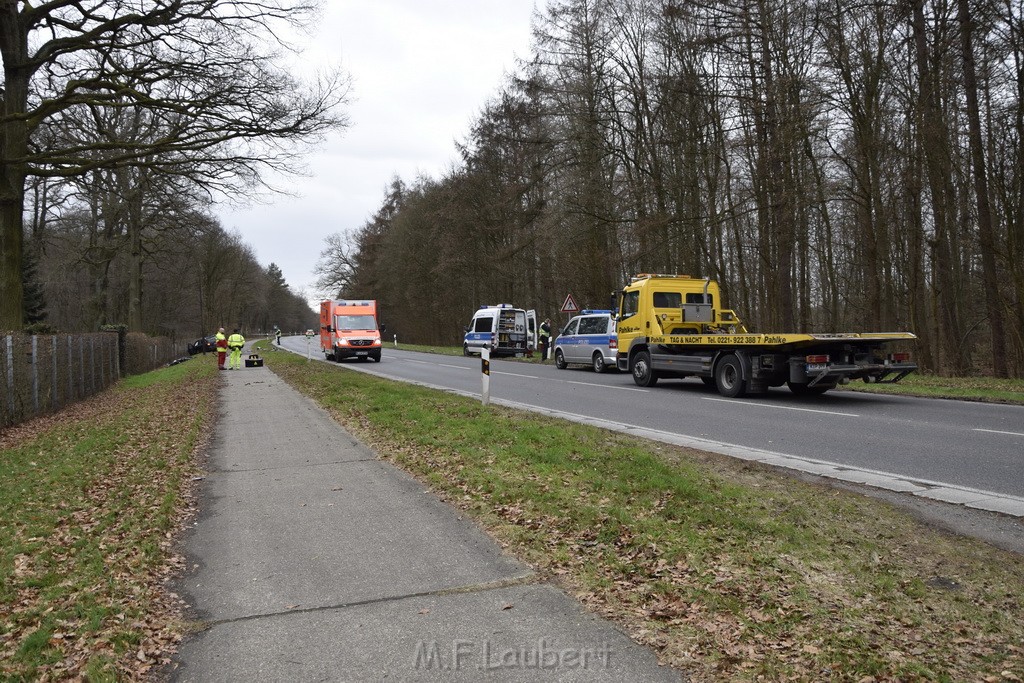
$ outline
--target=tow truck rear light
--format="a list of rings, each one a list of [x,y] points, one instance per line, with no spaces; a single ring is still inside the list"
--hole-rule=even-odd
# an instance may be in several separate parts
[[[895,353],[889,354],[889,360],[892,362],[908,362],[910,359],[910,353],[906,352]]]
[[[821,364],[828,363],[830,359],[829,355],[809,355],[805,357],[805,362],[809,364]]]

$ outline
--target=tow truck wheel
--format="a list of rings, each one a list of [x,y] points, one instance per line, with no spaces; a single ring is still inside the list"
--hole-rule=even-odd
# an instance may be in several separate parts
[[[602,353],[599,351],[594,354],[592,361],[592,366],[595,373],[602,373],[605,371],[606,367]]]
[[[564,369],[568,367],[561,349],[556,349],[554,358],[556,369]]]
[[[653,387],[657,382],[659,378],[656,372],[652,369],[651,365],[650,354],[646,351],[640,351],[633,357],[632,372],[634,381],[637,385],[645,387]]]
[[[730,354],[721,359],[715,371],[716,386],[721,395],[730,398],[742,397],[746,392],[746,382],[742,377],[742,367],[739,359],[736,355]]]

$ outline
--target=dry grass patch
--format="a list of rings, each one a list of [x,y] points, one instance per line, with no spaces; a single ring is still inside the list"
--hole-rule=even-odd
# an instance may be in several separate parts
[[[124,380],[113,388],[56,414],[4,432],[0,439],[4,475],[0,482],[0,678],[7,680],[117,680],[141,678],[168,659],[182,633],[181,602],[168,590],[167,581],[182,565],[174,551],[173,542],[190,510],[196,454],[209,429],[216,391],[216,373],[211,363],[190,362]]]

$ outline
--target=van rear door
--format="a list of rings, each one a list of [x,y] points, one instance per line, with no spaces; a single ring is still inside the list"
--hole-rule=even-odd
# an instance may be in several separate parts
[[[536,311],[532,309],[526,311],[527,329],[527,346],[528,350],[534,350],[538,349],[538,328]]]

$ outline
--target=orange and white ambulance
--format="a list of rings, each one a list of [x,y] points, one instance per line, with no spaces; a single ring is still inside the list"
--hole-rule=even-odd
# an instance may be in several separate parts
[[[377,302],[373,300],[326,300],[321,302],[320,317],[320,331],[321,347],[327,359],[339,362],[346,358],[372,359],[379,363],[381,359],[381,334],[378,328],[378,315]]]

